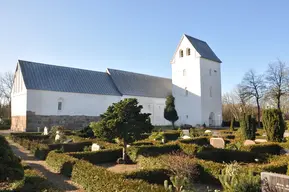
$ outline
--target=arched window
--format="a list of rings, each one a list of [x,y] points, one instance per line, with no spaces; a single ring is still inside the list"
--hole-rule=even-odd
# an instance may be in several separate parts
[[[212,73],[212,69],[209,70],[209,74],[211,77]]]
[[[58,100],[58,104],[57,107],[58,111],[61,111],[63,108],[63,98],[59,98]]]
[[[191,55],[190,48],[187,48],[186,50],[186,54],[187,56]]]
[[[186,69],[183,69],[183,76],[186,76]]]
[[[179,53],[179,57],[183,57],[183,50],[180,50]]]
[[[185,89],[185,96],[188,96],[188,91],[186,86]]]

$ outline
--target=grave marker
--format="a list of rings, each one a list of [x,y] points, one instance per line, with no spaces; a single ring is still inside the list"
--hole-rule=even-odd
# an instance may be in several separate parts
[[[224,149],[225,147],[225,140],[224,142],[223,138],[210,138],[210,145],[211,145],[215,148],[219,148]]]
[[[275,173],[263,172],[261,172],[262,190],[262,192],[272,191],[277,192],[288,192],[289,190],[289,176]]]

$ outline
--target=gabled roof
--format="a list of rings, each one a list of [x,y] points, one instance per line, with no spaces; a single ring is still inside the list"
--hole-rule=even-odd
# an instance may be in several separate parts
[[[172,81],[171,79],[153,76],[136,73],[118,70],[113,69],[109,69],[107,70],[114,82],[116,86],[120,93],[124,95],[128,95],[141,96],[149,97],[164,98],[168,96],[172,91]]]
[[[113,82],[107,73],[87,70],[66,67],[51,65],[19,60],[19,63],[25,84],[27,89],[43,90],[52,91],[66,92],[81,93],[93,94],[114,95],[121,95],[116,88]]]
[[[185,34],[184,34],[181,39],[179,43],[172,59],[171,62],[172,64],[174,61],[174,59],[184,38],[184,37],[188,39],[191,44],[199,54],[201,57],[202,58],[208,59],[219,63],[223,63],[222,62],[216,55],[205,41],[200,40]]]
[[[216,55],[206,42],[195,38],[185,34],[184,37],[185,35],[196,50],[201,56],[203,58],[205,58],[220,63],[222,62]]]
[[[93,71],[60,66],[51,65],[27,61],[19,60],[18,62],[22,73],[24,82],[27,89],[39,90],[56,91],[61,92],[84,93],[90,94],[113,95],[119,96],[123,95],[138,96],[151,97],[164,98],[172,92],[172,83],[171,79],[164,78],[130,72],[112,69],[107,69],[107,73],[103,72]]]

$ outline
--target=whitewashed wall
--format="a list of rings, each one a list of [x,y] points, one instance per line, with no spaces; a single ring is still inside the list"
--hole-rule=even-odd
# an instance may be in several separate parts
[[[207,59],[201,58],[201,64],[200,62],[201,70],[201,78],[202,82],[201,86],[202,98],[202,121],[208,125],[209,125],[209,117],[211,112],[215,113],[214,114],[214,124],[218,126],[221,125],[222,119],[222,108],[221,87],[221,76],[220,63],[215,62]],[[210,92],[210,88],[211,90],[211,95]]]
[[[108,106],[114,102],[118,102],[120,100],[120,96],[100,95],[89,94],[75,93],[59,92],[38,90],[27,90],[27,111],[35,112],[36,115],[72,115],[98,116],[102,113],[105,112]],[[58,111],[58,102],[61,98],[62,102],[62,110]]]
[[[11,116],[26,116],[27,98],[27,92],[23,79],[21,71],[19,65],[17,65],[17,68],[15,73],[14,80],[12,88],[11,97]]]
[[[173,59],[172,64],[172,78],[173,88],[172,92],[175,99],[176,110],[177,110],[179,117],[177,124],[188,124],[195,125],[201,123],[201,90],[200,59],[200,55],[199,55],[186,37],[184,37],[179,46]],[[181,48],[183,50],[184,56],[179,58],[179,52]],[[190,48],[191,55],[187,56],[186,52],[187,48]],[[188,95],[186,97],[185,91],[186,87],[188,91]],[[182,74],[185,69],[185,76]]]
[[[142,112],[145,113],[151,113],[150,119],[151,117],[151,123],[154,125],[170,125],[171,123],[165,119],[163,114],[165,106],[165,103],[166,99],[164,98],[143,97],[137,96],[131,96],[126,95],[122,96],[122,99],[127,98],[135,98],[138,100],[139,104],[143,106]]]

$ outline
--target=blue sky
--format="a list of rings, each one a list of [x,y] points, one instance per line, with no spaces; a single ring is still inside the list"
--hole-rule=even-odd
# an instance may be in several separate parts
[[[136,0],[110,0],[78,1],[70,0],[28,1],[0,0],[0,67],[2,72],[15,70],[17,59],[27,60],[80,68],[103,71],[107,68],[113,68],[166,77],[171,77],[171,71],[170,60],[183,33],[206,41],[222,61],[222,81],[223,93],[231,90],[241,79],[244,73],[252,68],[261,73],[266,70],[268,63],[273,62],[278,58],[287,63],[289,62],[289,1],[285,0],[268,1],[254,0],[232,1],[226,0],[179,1],[149,0],[144,1]]]

